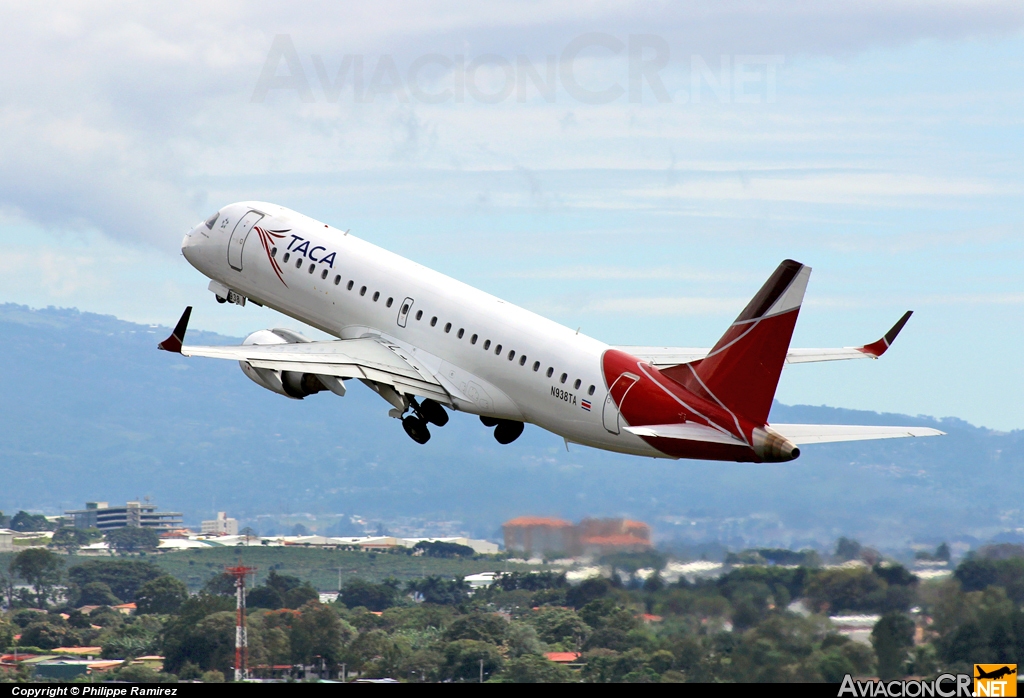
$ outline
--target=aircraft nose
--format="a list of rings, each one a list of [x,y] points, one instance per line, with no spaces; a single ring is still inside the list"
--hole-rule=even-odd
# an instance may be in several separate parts
[[[199,244],[200,235],[199,228],[204,224],[200,223],[184,235],[181,244],[181,250],[186,259],[190,259],[190,252],[193,247]]]

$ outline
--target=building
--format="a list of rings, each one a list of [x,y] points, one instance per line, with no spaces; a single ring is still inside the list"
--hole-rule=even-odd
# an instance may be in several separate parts
[[[622,519],[588,519],[581,521],[576,527],[580,551],[587,555],[602,555],[617,552],[639,552],[651,548],[651,527],[642,522]]]
[[[236,519],[227,517],[225,512],[218,512],[215,520],[206,520],[201,522],[201,533],[204,535],[238,535],[238,523]]]
[[[0,552],[9,552],[13,551],[13,542],[15,531],[8,529],[0,529]]]
[[[562,519],[524,516],[509,521],[502,525],[506,551],[521,552],[527,557],[549,553],[560,553],[571,556],[576,547],[575,538],[575,529],[571,523]]]
[[[533,517],[520,517],[507,522],[503,526],[506,550],[521,553],[527,557],[542,555],[562,555],[573,557],[584,555],[602,555],[618,552],[638,552],[652,548],[650,526],[642,522],[623,519],[584,519],[577,526],[560,519]]]
[[[183,527],[182,514],[178,512],[158,512],[155,505],[132,501],[123,506],[112,507],[106,502],[86,502],[86,509],[69,511],[65,515],[72,517],[76,528],[95,528],[105,531],[129,526],[154,529],[160,532]]]

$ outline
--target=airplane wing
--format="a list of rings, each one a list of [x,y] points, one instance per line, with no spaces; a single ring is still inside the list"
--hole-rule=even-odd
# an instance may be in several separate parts
[[[447,392],[431,373],[398,347],[378,338],[367,338],[266,345],[214,346],[191,346],[182,344],[192,308],[188,307],[171,336],[157,346],[161,349],[185,355],[244,361],[257,368],[334,376],[340,378],[357,378],[391,386],[400,393],[430,398],[445,404],[451,404],[451,399]]]
[[[862,346],[818,349],[798,349],[790,348],[786,357],[786,364],[805,363],[857,359],[876,359],[884,354],[912,315],[912,311],[907,311],[893,327],[879,340]],[[692,362],[702,359],[710,352],[710,348],[695,348],[644,346],[618,346],[613,348],[626,352],[641,359],[659,369]]]
[[[844,425],[784,424],[771,424],[768,428],[798,445],[809,444],[897,438],[934,436],[945,435],[941,430],[923,427]]]

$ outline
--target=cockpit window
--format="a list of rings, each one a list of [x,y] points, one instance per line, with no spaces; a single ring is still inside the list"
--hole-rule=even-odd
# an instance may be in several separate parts
[[[219,211],[212,216],[205,222],[206,227],[210,230],[212,230],[214,225],[219,217]]]

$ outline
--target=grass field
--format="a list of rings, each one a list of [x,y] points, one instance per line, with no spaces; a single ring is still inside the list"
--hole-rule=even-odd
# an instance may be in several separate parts
[[[222,571],[225,565],[243,563],[257,568],[257,584],[274,568],[279,574],[293,575],[309,582],[320,591],[337,591],[340,571],[341,580],[356,577],[376,581],[391,577],[404,581],[431,575],[449,577],[462,576],[488,571],[524,571],[540,567],[487,558],[466,560],[419,557],[403,554],[323,550],[314,548],[242,546],[188,550],[133,558],[152,562],[184,582],[194,591],[202,587],[209,578]],[[61,555],[69,566],[88,560],[101,558]],[[13,553],[0,553],[0,570],[6,572]]]

